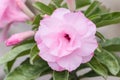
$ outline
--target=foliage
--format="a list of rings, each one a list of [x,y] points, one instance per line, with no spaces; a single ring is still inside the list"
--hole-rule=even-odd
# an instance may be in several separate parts
[[[120,36],[119,38],[107,39],[99,32],[97,30],[96,35],[99,39],[99,43],[98,41],[99,46],[95,52],[95,54],[91,61],[87,63],[86,62],[87,68],[91,68],[91,71],[88,72],[81,76],[77,76],[76,73],[78,71],[86,68],[85,66],[82,68],[78,67],[80,68],[74,71],[75,72],[70,72],[66,71],[60,72],[54,71],[50,69],[46,62],[39,58],[38,57],[39,50],[38,49],[36,44],[32,39],[31,41],[27,40],[24,42],[18,45],[13,47],[10,51],[0,58],[0,65],[6,64],[5,65],[5,71],[7,75],[4,80],[34,80],[43,75],[49,74],[53,74],[53,78],[52,76],[51,80],[77,80],[78,78],[91,77],[102,76],[105,78],[107,78],[107,76],[111,75],[120,77],[120,57],[115,54],[114,52],[119,52],[120,50]],[[111,12],[103,6],[100,2],[96,0],[92,2],[92,0],[76,0],[76,6],[77,9],[81,9],[83,7],[88,6],[87,10],[85,10],[83,11],[86,16],[96,24],[98,28],[113,24],[120,23],[120,12]],[[43,18],[43,14],[46,14],[51,15],[54,10],[55,9],[59,7],[66,7],[66,2],[65,4],[61,4],[63,3],[63,0],[57,0],[59,1],[53,0],[52,0],[50,4],[48,5],[46,5],[40,2],[35,2],[37,3],[33,4],[34,8],[35,8],[40,11],[38,15],[36,15],[36,16],[32,23],[33,27],[33,30],[37,30],[40,24],[39,23],[42,18]],[[30,56],[24,61],[16,68],[12,70],[12,67],[17,59],[18,58],[24,56],[26,55]]]

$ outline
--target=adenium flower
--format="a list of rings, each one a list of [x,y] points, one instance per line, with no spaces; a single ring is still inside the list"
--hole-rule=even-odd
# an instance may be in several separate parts
[[[0,3],[0,28],[2,29],[6,27],[7,27],[6,29],[7,29],[5,32],[2,33],[4,33],[3,36],[3,37],[7,35],[4,34],[7,34],[8,30],[8,27],[12,24],[14,22],[22,22],[27,20],[30,19],[21,9],[22,8],[24,7],[22,7],[25,2],[25,0],[1,0]],[[20,8],[20,6],[19,4],[18,6],[18,1],[19,3],[20,4],[21,3],[22,4]]]
[[[19,6],[17,5],[16,0],[1,0],[0,5],[0,28],[4,27],[8,24],[13,23],[11,22],[24,21],[30,18],[26,15],[26,14],[22,12]],[[23,2],[26,0],[19,0]]]
[[[58,8],[60,9],[55,10],[51,16],[47,17],[42,20],[41,20],[39,29],[36,33],[35,36],[35,40],[37,43],[37,45],[40,50],[39,56],[43,59],[48,62],[48,64],[52,69],[57,71],[61,71],[65,70],[72,71],[79,67],[81,65],[79,64],[85,63],[89,61],[90,61],[94,54],[94,51],[97,47],[98,46],[96,38],[95,39],[96,28],[95,24],[89,20],[89,19],[85,17],[83,13],[79,11],[77,12],[71,12],[67,9],[63,8]]]
[[[16,45],[29,38],[33,36],[34,36],[35,32],[33,31],[25,31],[27,32],[23,32],[12,35],[7,41],[6,39],[6,45],[8,46],[12,46]]]

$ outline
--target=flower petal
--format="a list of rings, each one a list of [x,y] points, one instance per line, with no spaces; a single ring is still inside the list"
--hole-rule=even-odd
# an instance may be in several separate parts
[[[74,13],[70,12],[72,13],[68,13],[64,15],[64,17],[67,24],[68,21],[68,24],[73,25],[72,27],[76,29],[76,31],[81,35],[79,36],[84,35],[88,32],[89,25],[88,24],[88,22],[89,22],[87,18],[84,16],[82,12],[78,12]]]
[[[88,56],[95,51],[95,50],[98,46],[96,39],[93,37],[94,38],[90,37],[82,40],[85,40],[83,41],[82,42],[82,47],[81,47],[79,55],[84,56]]]
[[[58,8],[60,9],[56,9],[51,16],[52,17],[60,19],[63,19],[64,15],[68,13],[69,13],[71,12],[67,9],[63,8]]]
[[[88,56],[83,56],[82,59],[82,63],[86,63],[90,61],[94,55],[93,53]]]
[[[48,65],[54,70],[59,71],[63,71],[65,69],[63,68],[56,63],[54,62],[48,62]]]
[[[61,58],[56,62],[62,67],[69,71],[73,71],[74,70],[78,67],[79,67],[82,62],[82,56],[81,58],[78,54],[77,56],[78,52],[77,50],[71,53],[71,54]]]
[[[42,43],[38,45],[38,47],[40,50],[39,56],[46,61],[51,62],[55,62],[57,59],[58,58],[50,54],[49,49],[50,48],[48,48]]]

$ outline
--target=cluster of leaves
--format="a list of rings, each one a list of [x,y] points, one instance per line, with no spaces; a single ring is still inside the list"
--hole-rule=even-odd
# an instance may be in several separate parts
[[[53,74],[52,78],[49,80],[79,80],[79,78],[89,77],[102,76],[106,79],[108,75],[117,76],[119,77],[120,75],[120,57],[116,56],[117,55],[113,52],[119,52],[120,50],[120,38],[115,38],[110,40],[105,38],[100,32],[96,32],[96,37],[100,38],[99,39],[99,47],[96,49],[95,54],[95,55],[89,63],[83,64],[76,70],[72,72],[65,71],[61,72],[57,72],[50,69],[46,62],[44,61],[39,57],[38,56],[39,51],[33,38],[27,40],[18,45],[14,46],[8,53],[1,57],[0,58],[0,65],[5,64],[5,71],[7,76],[6,76],[4,80],[34,80],[41,76],[48,74]],[[97,25],[97,28],[103,27],[107,25],[113,24],[120,23],[120,12],[111,12],[103,6],[102,6],[100,2],[96,1],[92,2],[91,0],[76,0],[76,5],[77,9],[79,9],[85,6],[88,6],[87,10],[83,11],[85,15]],[[48,5],[46,5],[40,2],[36,2],[33,6],[40,11],[40,14],[36,16],[32,24],[33,26],[33,30],[37,30],[39,25],[40,20],[42,19],[42,15],[45,14],[46,14],[50,15],[56,8],[63,7],[67,7],[63,0],[52,0],[50,4]],[[28,55],[27,59],[21,63],[18,67],[14,69],[12,68],[16,60],[20,57],[26,56],[27,55]],[[90,67],[91,69],[92,70],[80,76],[78,76],[77,77],[76,72],[85,68],[89,68]]]

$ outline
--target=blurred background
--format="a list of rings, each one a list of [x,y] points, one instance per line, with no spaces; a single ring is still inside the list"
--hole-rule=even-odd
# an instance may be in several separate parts
[[[103,27],[97,30],[99,31],[103,34],[104,34],[105,37],[108,38],[120,37],[120,24],[116,24],[114,25],[110,25],[106,27]],[[120,0],[98,0],[104,5],[108,8],[110,8],[111,11],[120,11]],[[31,29],[31,26],[24,24],[18,23],[16,23],[12,25],[12,27],[9,32],[11,33],[9,34],[15,34],[13,33],[19,32],[26,31]],[[0,43],[0,56],[4,55],[5,53],[9,51],[10,47],[6,47],[4,43]],[[3,70],[3,66],[0,66],[0,80],[3,80],[4,76],[5,75]],[[94,78],[90,78],[88,79],[89,78],[81,79],[82,80],[105,80],[101,77],[98,77]],[[45,76],[41,77],[43,78],[37,79],[40,80],[49,80],[47,79],[51,76],[49,75]],[[120,80],[120,78],[112,77],[108,77],[108,79],[106,80]],[[15,66],[17,66],[17,64],[19,64],[22,59],[19,59]],[[46,2],[49,0],[40,0]]]

